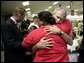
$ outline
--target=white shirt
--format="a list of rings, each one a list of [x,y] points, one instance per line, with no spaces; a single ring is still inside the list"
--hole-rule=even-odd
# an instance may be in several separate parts
[[[9,18],[13,20],[12,21],[16,24],[17,24],[16,20],[12,17],[14,16],[12,16]]]
[[[33,22],[33,23],[30,24],[28,28],[29,30],[31,26],[35,26],[35,27],[39,28],[39,26]]]
[[[22,23],[17,23],[15,19],[14,20],[13,16],[12,16],[9,18],[13,20],[12,21],[16,24],[17,24],[18,29],[19,27],[21,24]]]
[[[71,50],[71,52],[77,50],[75,48],[79,45],[77,39],[74,39],[73,42],[72,46],[68,45],[67,44],[67,49]]]

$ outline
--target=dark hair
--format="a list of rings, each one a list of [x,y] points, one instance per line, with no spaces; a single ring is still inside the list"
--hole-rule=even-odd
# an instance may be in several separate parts
[[[37,18],[36,19],[39,17],[35,16],[34,15],[33,19]]]
[[[52,14],[48,11],[43,11],[38,14],[38,18],[42,21],[43,21],[43,24],[51,24],[51,25],[55,24],[55,20],[53,16],[52,18]]]

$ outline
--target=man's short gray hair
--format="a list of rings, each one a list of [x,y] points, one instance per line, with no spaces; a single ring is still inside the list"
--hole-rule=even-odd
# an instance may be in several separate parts
[[[68,16],[67,15],[66,9],[65,11],[63,8],[56,8],[53,13],[54,14],[58,11],[62,11],[60,12],[64,13],[64,17]]]

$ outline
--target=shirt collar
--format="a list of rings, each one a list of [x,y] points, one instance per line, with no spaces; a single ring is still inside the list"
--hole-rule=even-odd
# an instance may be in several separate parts
[[[14,16],[12,16],[9,18],[13,20],[12,21],[16,24],[17,24],[16,20],[12,17]]]

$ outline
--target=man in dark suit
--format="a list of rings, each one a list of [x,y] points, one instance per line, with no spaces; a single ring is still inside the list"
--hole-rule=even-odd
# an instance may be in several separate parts
[[[23,8],[17,7],[13,10],[12,16],[9,18],[11,19],[9,19],[3,24],[1,29],[2,31],[2,41],[4,45],[5,58],[4,56],[5,60],[5,62],[26,62],[27,61],[26,54],[25,56],[26,49],[21,46],[21,41],[22,43],[23,37],[21,31],[18,29],[17,24],[19,22],[24,18],[25,14],[25,10]]]
[[[76,47],[77,52],[79,53],[78,62],[83,63],[84,61],[83,57],[84,59],[84,45],[83,38],[82,36],[82,40],[80,45]]]

